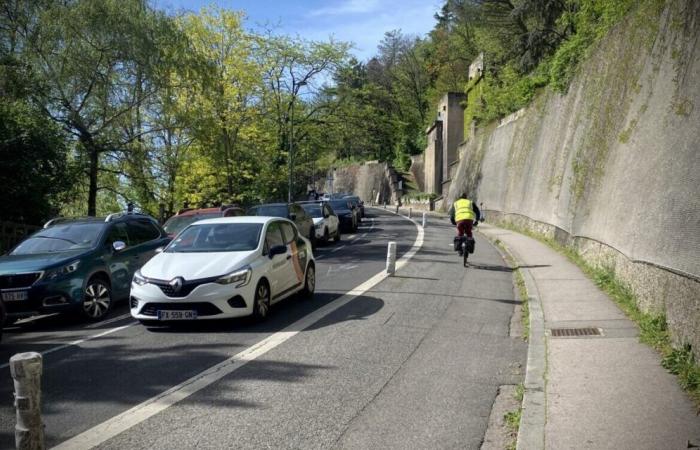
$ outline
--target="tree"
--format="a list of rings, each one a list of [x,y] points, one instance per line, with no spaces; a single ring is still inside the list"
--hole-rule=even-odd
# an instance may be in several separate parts
[[[110,186],[99,186],[100,173],[114,171],[103,164],[107,158],[117,159],[121,153],[129,152],[129,145],[151,131],[140,126],[125,134],[134,113],[158,90],[147,82],[162,62],[169,35],[160,32],[168,29],[165,17],[152,11],[144,0],[77,0],[69,2],[47,1],[32,20],[14,20],[15,30],[22,43],[22,59],[31,66],[38,83],[32,94],[33,101],[42,106],[45,114],[59,124],[77,141],[78,163],[82,165],[88,184],[87,213],[95,216],[98,190]]]
[[[302,142],[306,137],[307,131],[294,137],[294,128],[299,127],[303,129],[304,125],[312,121],[319,122],[320,118],[331,104],[327,102],[318,102],[301,105],[300,97],[318,95],[322,91],[324,78],[329,77],[348,57],[349,44],[331,40],[327,42],[308,41],[300,38],[292,38],[285,36],[276,36],[268,33],[262,41],[260,64],[264,69],[265,94],[263,98],[264,113],[273,124],[276,131],[278,153],[275,162],[278,168],[283,166],[285,155],[288,168],[288,177],[287,198],[291,199],[295,192],[293,181],[294,163],[294,142]]]
[[[66,160],[67,150],[65,138],[60,129],[46,119],[36,110],[22,101],[11,101],[1,100],[0,105],[0,183],[3,187],[3,203],[0,217],[4,220],[12,220],[32,224],[38,224],[57,213],[60,207],[61,195],[66,192],[71,185],[73,177]]]

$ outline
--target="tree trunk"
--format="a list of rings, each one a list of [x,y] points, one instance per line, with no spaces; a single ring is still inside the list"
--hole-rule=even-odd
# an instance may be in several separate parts
[[[98,188],[97,184],[98,180],[99,160],[99,154],[98,149],[93,146],[88,147],[89,157],[89,168],[88,172],[89,178],[88,207],[88,216],[96,216],[96,210],[97,192]]]

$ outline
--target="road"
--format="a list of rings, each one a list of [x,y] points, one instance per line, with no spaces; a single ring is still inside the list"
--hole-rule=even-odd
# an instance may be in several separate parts
[[[472,268],[465,270],[449,247],[452,229],[434,218],[425,230],[422,247],[397,273],[362,292],[347,293],[384,271],[387,241],[397,241],[399,256],[405,255],[417,241],[418,227],[406,219],[375,208],[356,235],[344,235],[341,243],[318,249],[318,292],[313,300],[290,299],[276,306],[268,322],[257,324],[245,319],[169,329],[147,328],[133,322],[125,306],[115,309],[111,321],[87,326],[59,316],[47,317],[7,329],[0,350],[0,361],[7,361],[12,354],[24,351],[44,352],[43,407],[47,444],[76,448],[77,444],[107,448],[405,448],[479,448],[499,385],[520,383],[527,348],[520,339],[509,337],[509,325],[514,306],[512,275],[494,248],[478,239]],[[0,448],[13,447],[12,385],[8,368],[3,366],[0,387]],[[161,396],[146,407],[133,408]]]

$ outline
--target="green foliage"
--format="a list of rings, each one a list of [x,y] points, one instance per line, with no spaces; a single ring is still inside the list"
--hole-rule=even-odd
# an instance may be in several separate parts
[[[559,24],[570,28],[575,31],[556,51],[552,59],[550,74],[550,84],[558,91],[565,93],[571,80],[578,69],[581,62],[585,58],[590,47],[601,38],[629,12],[630,8],[638,2],[631,0],[619,0],[615,1],[603,0],[568,0],[568,7],[569,13],[563,15],[559,20]]]
[[[698,366],[693,355],[691,345],[687,344],[681,348],[670,351],[663,359],[662,364],[669,372],[678,376],[682,388],[692,392],[700,393],[700,366]]]
[[[69,189],[74,175],[66,160],[67,149],[62,132],[52,123],[27,104],[19,101],[9,102],[2,100],[0,104],[0,183],[3,187],[3,202],[0,219],[32,224],[40,224],[58,211],[63,194]]]

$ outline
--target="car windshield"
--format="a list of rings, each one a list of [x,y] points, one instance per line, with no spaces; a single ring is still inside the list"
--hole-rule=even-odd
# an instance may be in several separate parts
[[[323,214],[322,209],[320,204],[303,204],[302,206],[307,213],[308,214],[313,218],[322,218]]]
[[[93,223],[71,223],[55,225],[40,231],[18,245],[11,253],[11,255],[22,255],[51,253],[87,249],[94,248],[97,244],[104,226],[103,222],[97,222]]]
[[[349,209],[347,200],[333,200],[329,202],[332,208],[336,211],[341,210],[345,210]]]
[[[180,233],[165,250],[166,253],[190,253],[252,251],[258,247],[262,224],[252,223],[218,223],[210,224],[191,225]]]
[[[171,218],[164,224],[163,228],[168,234],[173,235],[177,234],[186,227],[191,224],[197,221],[212,218],[221,217],[221,213],[209,213],[205,214],[200,214],[181,216],[175,216]]]
[[[248,215],[261,216],[266,216],[286,218],[288,217],[288,207],[285,205],[262,205],[251,208],[248,212]]]

